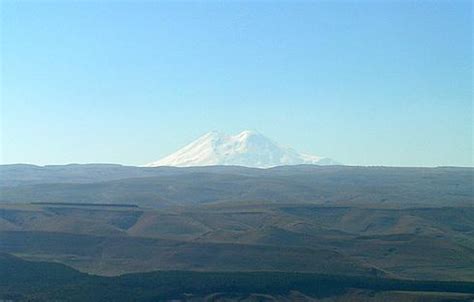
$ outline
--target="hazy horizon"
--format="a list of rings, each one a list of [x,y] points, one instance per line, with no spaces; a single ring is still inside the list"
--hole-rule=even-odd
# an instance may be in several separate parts
[[[31,163],[0,163],[0,165],[31,165],[43,167],[51,166],[74,165],[120,165],[124,166],[145,167],[160,167],[158,166],[150,166],[151,163],[139,164],[126,164],[118,162],[78,162],[56,163],[39,164]],[[451,167],[470,168],[474,168],[473,166],[401,166],[379,165],[350,165],[338,162],[333,165],[353,166],[370,167],[389,167],[412,168],[424,168]],[[233,166],[239,166],[251,168],[263,169],[267,169],[279,166],[290,166],[295,164],[287,164],[277,165],[265,167],[260,167],[250,166],[243,164],[216,164],[216,166],[224,166],[228,165]],[[228,133],[224,133],[216,130],[213,130],[206,133],[199,137],[194,141],[184,146],[179,147],[178,151],[191,144],[203,137],[211,133],[218,133],[222,135],[229,135]],[[198,167],[215,166],[211,164],[208,165],[202,165],[178,166],[174,166],[179,168]],[[168,154],[161,158],[161,160],[166,158],[175,154],[176,153],[171,153],[173,154]],[[299,165],[311,165],[313,164],[307,163],[296,164]],[[172,167],[175,165],[161,165],[167,167]],[[251,131],[255,131],[260,134],[262,134],[256,130],[251,130]],[[288,147],[287,145],[282,147]],[[249,130],[244,130],[244,131],[249,131]]]
[[[473,167],[472,48],[472,5],[471,1],[355,2],[173,2],[38,2],[1,1],[1,41],[0,164],[24,163],[41,165],[79,163],[113,163],[139,166],[165,157],[211,130],[234,134],[246,129],[253,129],[284,145],[303,153],[327,156],[347,165],[378,166],[456,166]]]

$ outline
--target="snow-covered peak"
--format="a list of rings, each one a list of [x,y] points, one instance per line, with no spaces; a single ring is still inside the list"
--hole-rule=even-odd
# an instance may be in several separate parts
[[[259,132],[252,130],[245,130],[235,136],[239,138],[240,139],[246,139],[253,136],[264,136],[259,133]]]
[[[147,165],[152,167],[161,166],[177,166],[181,167],[192,166],[227,165],[235,165],[264,168],[282,165],[311,164],[317,164],[328,165],[337,163],[330,159],[317,156],[298,153],[293,149],[281,146],[256,131],[246,130],[236,135],[228,135],[215,131],[209,132],[172,154],[162,159]]]

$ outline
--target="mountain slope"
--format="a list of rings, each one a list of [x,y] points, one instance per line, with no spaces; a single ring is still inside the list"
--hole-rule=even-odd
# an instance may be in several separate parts
[[[281,146],[259,133],[254,131],[247,130],[233,136],[228,135],[217,132],[210,132],[202,136],[193,142],[174,153],[160,160],[148,164],[149,167],[166,166],[176,166],[180,167],[197,166],[228,165],[235,165],[264,168],[285,165],[311,164],[324,165],[333,165],[338,163],[328,158],[299,153],[293,149]]]

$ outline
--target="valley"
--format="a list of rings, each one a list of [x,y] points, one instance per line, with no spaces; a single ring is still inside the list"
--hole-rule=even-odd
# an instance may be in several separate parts
[[[378,279],[474,282],[474,210],[472,195],[472,180],[474,169],[460,168],[400,168],[323,166],[299,166],[258,169],[239,167],[150,168],[93,165],[89,166],[43,167],[1,167],[2,175],[0,189],[0,253],[39,263],[46,261],[68,266],[83,273],[112,278],[133,274],[173,271],[232,274],[239,273],[284,273],[319,274],[366,280]],[[242,299],[257,300],[272,297],[278,301],[297,299],[312,301],[316,298],[295,287],[282,294],[254,291],[236,295]],[[371,289],[371,301],[421,301],[427,294],[404,292],[402,287],[389,292]],[[343,286],[343,290],[318,301],[356,300],[369,294],[365,288]],[[224,301],[233,297],[211,288],[204,296],[194,297],[198,300],[215,296]],[[430,294],[432,301],[451,300]]]

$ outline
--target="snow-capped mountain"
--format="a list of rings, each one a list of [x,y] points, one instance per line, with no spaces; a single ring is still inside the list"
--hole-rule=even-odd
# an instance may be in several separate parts
[[[154,162],[145,165],[150,167],[165,166],[176,166],[180,167],[197,166],[226,165],[238,165],[242,166],[264,168],[283,165],[312,164],[321,165],[332,165],[338,163],[328,158],[299,153],[291,148],[281,146],[258,132],[247,130],[233,136],[213,131],[206,134],[184,147],[174,153]]]

